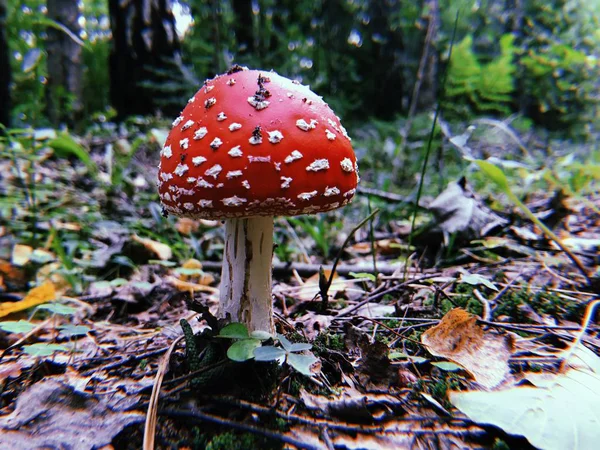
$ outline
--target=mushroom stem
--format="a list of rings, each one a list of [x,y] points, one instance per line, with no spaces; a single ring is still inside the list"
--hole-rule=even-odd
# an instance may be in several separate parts
[[[250,331],[261,330],[272,333],[274,329],[272,315],[272,297],[271,293],[272,273],[273,235],[273,217],[249,217],[251,218],[229,219],[225,220],[225,243],[220,292],[220,302],[222,315],[227,318],[228,314],[232,321],[245,324]]]

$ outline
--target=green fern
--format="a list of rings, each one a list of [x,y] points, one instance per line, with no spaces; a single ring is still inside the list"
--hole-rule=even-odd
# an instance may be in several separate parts
[[[467,35],[463,40],[454,47],[450,61],[445,89],[446,98],[450,101],[448,105],[449,108],[460,114],[469,103],[477,104],[476,87],[479,83],[482,69],[480,64],[472,50],[473,40],[471,35]]]
[[[478,88],[478,93],[481,99],[478,105],[479,109],[486,111],[496,111],[506,114],[510,113],[510,105],[514,91],[514,81],[516,69],[514,62],[515,51],[514,42],[514,36],[510,34],[505,34],[500,40],[500,44],[501,52],[500,56],[484,66],[481,71],[480,82]]]
[[[446,108],[456,116],[463,118],[472,112],[494,112],[504,114],[509,113],[514,91],[514,84],[516,69],[514,62],[515,51],[514,42],[514,36],[507,34],[500,39],[500,55],[486,64],[482,64],[473,50],[473,39],[471,35],[467,35],[455,48],[451,57],[446,88],[446,97],[449,101]]]

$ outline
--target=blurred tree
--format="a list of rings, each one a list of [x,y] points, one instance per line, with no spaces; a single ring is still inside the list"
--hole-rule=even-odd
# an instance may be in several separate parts
[[[83,72],[82,59],[82,43],[79,39],[81,28],[79,22],[80,12],[77,0],[47,0],[47,12],[48,18],[54,21],[57,26],[48,27],[46,46],[48,56],[47,63],[47,107],[48,117],[51,123],[56,126],[63,122],[73,125],[80,120],[83,108],[82,99],[82,76]]]
[[[170,102],[169,98],[181,88],[175,81],[182,73],[179,50],[179,43],[175,27],[175,21],[169,0],[132,0],[125,2],[118,0],[109,0],[109,8],[113,41],[110,60],[111,103],[117,111],[119,119],[131,115],[146,115],[153,114],[160,110],[169,115],[177,114],[179,110],[176,101]]]
[[[3,70],[0,70],[0,124],[1,124],[7,127],[10,125],[10,94],[11,72],[8,42],[7,40],[6,25],[7,5],[6,0],[0,0],[0,66]]]
[[[245,0],[232,0],[232,7],[235,17],[235,22],[234,31],[237,44],[237,51],[240,56],[251,55],[254,51],[253,15],[253,6],[251,1]]]

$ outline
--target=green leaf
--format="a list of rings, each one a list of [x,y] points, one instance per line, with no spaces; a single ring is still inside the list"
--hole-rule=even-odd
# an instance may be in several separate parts
[[[508,181],[503,171],[499,168],[493,164],[487,161],[481,160],[473,160],[479,167],[486,176],[497,185],[501,189],[505,192],[510,191]]]
[[[435,366],[444,371],[451,372],[459,371],[460,370],[464,370],[464,368],[459,365],[455,363],[446,361],[441,361],[443,362],[432,362],[431,365]]]
[[[232,360],[238,362],[242,362],[254,358],[254,350],[261,346],[261,341],[257,339],[243,339],[233,343],[227,351],[228,358]]]
[[[69,348],[65,346],[57,344],[53,344],[35,343],[36,344],[27,345],[23,346],[23,351],[28,354],[35,357],[39,357],[50,356],[56,352],[68,352]]]
[[[349,275],[355,278],[364,279],[366,278],[370,281],[374,282],[376,281],[376,277],[374,274],[365,272],[356,273],[354,272],[349,272]]]
[[[254,350],[254,356],[257,361],[276,361],[283,362],[286,356],[286,351],[278,347],[270,346],[262,346],[264,347],[259,347]]]
[[[248,329],[244,324],[238,323],[231,323],[222,328],[219,333],[217,337],[235,339],[245,339],[249,338]]]
[[[483,285],[495,291],[499,291],[498,290],[494,283],[493,283],[483,276],[479,274],[461,273],[461,281],[471,285]]]
[[[27,333],[33,330],[37,325],[27,321],[23,320],[17,321],[8,321],[0,322],[0,329],[6,332],[11,333]]]
[[[58,303],[49,303],[41,305],[36,309],[46,310],[54,314],[65,315],[73,315],[77,310],[76,308],[66,305]]]
[[[274,338],[272,334],[265,331],[259,330],[255,330],[250,333],[250,337],[261,340],[262,341]]]
[[[308,355],[301,355],[292,353],[287,356],[287,363],[296,370],[304,375],[309,376],[315,375],[311,372],[310,367],[319,360],[312,354]]]
[[[90,331],[89,327],[82,325],[65,324],[59,327],[61,331],[60,330],[60,335],[67,337],[82,336],[86,335]]]
[[[173,272],[178,275],[192,276],[203,275],[204,273],[205,272],[201,269],[197,268],[185,268],[181,267],[176,269]]]
[[[164,267],[173,267],[177,265],[177,263],[172,261],[168,261],[151,259],[151,260],[148,261],[149,264],[153,264],[160,265]]]
[[[82,146],[72,137],[68,133],[63,133],[50,141],[46,144],[53,149],[57,155],[62,157],[75,156],[87,166],[91,171],[95,171],[96,167],[87,150]]]
[[[388,355],[390,360],[403,359],[407,359],[411,361],[416,364],[423,363],[429,361],[427,358],[416,356],[412,356],[407,354],[403,352],[392,352]]]
[[[306,343],[293,343],[288,350],[288,352],[298,352],[307,351],[312,349],[312,344]]]
[[[277,338],[283,347],[287,352],[291,351],[292,344],[286,337],[281,334],[277,333]]]

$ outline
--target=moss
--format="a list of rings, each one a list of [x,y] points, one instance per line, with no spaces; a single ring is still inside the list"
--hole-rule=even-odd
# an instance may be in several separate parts
[[[496,438],[493,444],[492,450],[510,450],[510,448],[508,444],[501,439],[500,438]]]
[[[456,285],[455,292],[457,295],[453,296],[451,300],[447,299],[442,299],[440,303],[442,313],[445,314],[450,310],[456,307],[460,307],[472,314],[480,316],[483,312],[483,306],[479,300],[475,297],[473,292],[476,286],[471,285],[467,283],[461,283]]]
[[[584,312],[585,307],[582,303],[564,298],[552,292],[545,290],[533,293],[524,288],[520,290],[507,292],[501,299],[495,313],[495,317],[504,315],[510,317],[512,321],[520,323],[528,323],[530,320],[522,309],[520,305],[527,305],[533,309],[536,313],[573,321],[580,321]]]
[[[452,408],[452,405],[449,401],[447,395],[448,391],[454,390],[458,390],[461,384],[461,380],[460,375],[448,372],[441,371],[440,376],[432,380],[432,382],[427,386],[429,393],[447,409]]]
[[[344,337],[340,334],[325,332],[327,333],[320,333],[315,339],[313,343],[314,347],[313,349],[315,354],[319,356],[322,354],[327,352],[327,350],[338,351],[344,351],[345,349]]]
[[[204,448],[207,450],[243,450],[256,448],[267,449],[277,449],[282,448],[280,444],[256,434],[246,433],[225,432],[212,437],[206,444]]]

